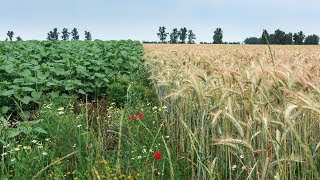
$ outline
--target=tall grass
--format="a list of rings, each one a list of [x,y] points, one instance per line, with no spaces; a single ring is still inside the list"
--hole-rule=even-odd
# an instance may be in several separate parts
[[[291,46],[271,46],[274,55],[270,56],[268,46],[191,45],[145,45],[145,63],[151,73],[151,77],[157,88],[157,93],[162,104],[168,107],[168,111],[163,114],[165,121],[165,131],[170,133],[171,137],[168,143],[170,147],[174,147],[174,156],[190,169],[189,177],[195,179],[318,179],[320,167],[319,151],[320,105],[320,51],[318,47],[310,46],[297,47]]]

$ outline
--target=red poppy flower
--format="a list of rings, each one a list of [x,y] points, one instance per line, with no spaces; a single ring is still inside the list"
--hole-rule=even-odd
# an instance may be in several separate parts
[[[130,118],[132,121],[136,119],[136,116],[135,115],[131,115]]]
[[[155,160],[156,159],[160,159],[162,156],[161,152],[155,152],[154,155]]]
[[[140,113],[136,116],[140,119],[142,119],[144,116],[144,114]]]

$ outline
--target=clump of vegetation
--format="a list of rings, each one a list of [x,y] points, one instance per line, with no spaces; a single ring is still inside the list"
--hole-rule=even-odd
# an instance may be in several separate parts
[[[140,43],[135,41],[100,41],[30,41],[8,42],[0,42],[0,101],[3,102],[0,114],[6,115],[12,113],[16,116],[30,115],[31,111],[36,109],[47,97],[58,97],[63,94],[70,95],[78,95],[83,98],[87,96],[91,99],[97,99],[105,96],[111,94],[110,98],[106,98],[111,102],[115,101],[116,105],[123,105],[124,100],[118,98],[126,96],[126,90],[128,85],[132,82],[130,78],[133,74],[137,74],[142,67],[141,59],[142,51],[142,47]],[[112,93],[117,93],[116,97],[112,96]]]

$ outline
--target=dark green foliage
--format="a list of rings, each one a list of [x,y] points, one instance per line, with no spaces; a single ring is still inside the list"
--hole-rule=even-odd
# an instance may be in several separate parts
[[[110,100],[119,103],[117,104],[121,106],[126,102],[127,96],[126,98],[127,86],[128,82],[124,81],[116,81],[114,82],[108,86],[107,96],[111,99]]]
[[[22,38],[19,36],[17,36],[16,40],[18,41],[22,41]]]
[[[193,41],[197,38],[196,37],[192,30],[188,30],[188,44],[194,44],[195,42]]]
[[[275,34],[270,34],[269,37],[269,44],[275,44],[276,42]]]
[[[117,82],[120,79],[126,82],[130,82],[130,75],[136,72],[142,64],[140,59],[143,51],[143,48],[140,42],[130,41],[18,41],[10,43],[6,42],[0,42],[0,101],[2,105],[8,108],[5,113],[25,111],[34,109],[41,102],[49,96],[59,97],[62,94],[86,94],[93,99],[106,95],[109,90],[110,85]],[[119,92],[118,96],[126,96],[126,93],[122,94]],[[15,109],[18,103],[19,109]]]
[[[166,42],[166,39],[169,33],[168,32],[167,34],[165,30],[167,29],[163,26],[161,27],[159,27],[159,33],[157,33],[158,38],[159,37],[161,42],[164,43]]]
[[[262,41],[260,38],[254,37],[249,37],[251,38],[246,38],[244,42],[246,44],[261,44],[261,40]]]
[[[187,36],[187,30],[184,26],[184,28],[181,28],[179,32],[180,43],[183,44],[187,43],[186,42]]]
[[[261,43],[264,44],[268,44],[269,42],[270,37],[269,36],[269,32],[268,34],[267,30],[264,29],[262,34],[261,37]]]
[[[171,35],[170,33],[170,43],[175,44],[179,43],[178,42],[179,36],[179,32],[177,28],[174,28],[172,31]]]
[[[265,44],[270,43],[268,44],[286,45],[299,44],[299,45],[303,44],[303,41],[305,36],[302,31],[293,34],[289,32],[290,33],[285,33],[285,32],[279,29],[278,29],[272,34],[270,34],[264,29],[260,38],[253,37],[247,38],[244,42],[247,44]]]
[[[13,31],[8,31],[7,33],[7,37],[8,36],[10,41],[12,41],[14,33]]]
[[[292,45],[293,43],[293,37],[292,33],[287,33],[289,34],[285,34],[284,43],[284,44],[288,45]]]
[[[297,33],[294,33],[293,37],[294,43],[294,44],[298,45],[302,45],[305,38],[305,36],[303,32],[301,31]]]
[[[59,40],[59,34],[61,33],[59,33],[57,28],[54,28],[53,30],[53,34],[52,35],[54,36],[52,36],[54,40]]]
[[[67,28],[64,28],[62,32],[62,37],[61,35],[62,40],[69,40],[69,37],[70,33],[69,33]]]
[[[281,29],[277,29],[270,40],[271,43],[270,44],[287,45],[289,45],[293,43],[293,39],[291,38],[293,38],[292,33],[290,33],[286,34],[285,32],[280,30]]]
[[[92,40],[92,37],[90,32],[86,31],[85,32],[85,40],[89,40],[88,41]]]
[[[108,86],[108,91],[106,95],[110,100],[111,101],[116,102],[118,106],[122,106],[126,104],[126,103],[129,104],[133,105],[137,102],[145,102],[156,103],[158,99],[154,88],[149,78],[150,76],[149,72],[145,69],[143,65],[141,64],[135,72],[129,76],[116,77],[118,79]]]
[[[286,44],[284,43],[285,41],[285,32],[280,30],[281,29],[277,29],[274,34],[274,43],[272,44]]]
[[[79,34],[77,28],[75,28],[71,31],[72,39],[73,40],[79,40]]]
[[[222,42],[223,36],[223,32],[221,28],[217,28],[214,32],[213,39],[213,44],[222,44],[223,40]]]
[[[51,30],[47,35],[47,40],[59,40],[59,34],[61,33],[59,33],[57,28],[54,28],[52,32]]]
[[[305,40],[305,44],[310,45],[318,45],[319,43],[319,36],[318,36],[314,34],[312,35],[307,36]]]

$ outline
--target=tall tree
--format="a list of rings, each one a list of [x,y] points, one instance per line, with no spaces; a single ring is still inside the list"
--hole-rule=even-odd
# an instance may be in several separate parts
[[[310,45],[318,45],[319,43],[319,36],[318,36],[314,34],[312,35],[307,36],[305,40],[305,44]]]
[[[284,44],[288,45],[292,45],[293,43],[293,37],[292,33],[287,33],[289,34],[285,34],[284,39]]]
[[[297,33],[294,33],[293,37],[294,43],[294,44],[298,45],[302,45],[305,38],[305,36],[303,32],[301,31]]]
[[[269,34],[267,31],[267,30],[264,29],[262,34],[261,37],[261,42],[262,44],[266,44],[270,43],[269,40],[270,39]]]
[[[275,34],[270,34],[269,37],[269,44],[276,44],[276,39]]]
[[[7,36],[8,36],[10,41],[12,41],[12,40],[14,33],[13,31],[9,31],[7,32]]]
[[[47,40],[58,40],[59,38],[59,33],[57,28],[54,28],[52,32],[51,30],[48,34],[47,32]]]
[[[53,40],[59,40],[59,34],[61,33],[59,33],[57,28],[54,28],[53,31],[52,36]]]
[[[61,35],[62,40],[69,40],[69,37],[70,33],[69,33],[67,28],[63,28],[62,33],[62,37]]]
[[[281,29],[277,29],[274,34],[275,40],[275,44],[285,44],[285,32],[280,30]]]
[[[222,44],[223,34],[223,32],[221,28],[217,28],[214,32],[213,39],[213,43],[216,44]]]
[[[165,29],[166,31],[166,27],[164,26],[161,27],[159,27],[159,33],[157,33],[157,35],[160,39],[161,42],[164,43],[166,42],[166,39],[169,33],[166,33]]]
[[[72,39],[73,40],[79,40],[79,34],[77,28],[75,28],[71,31]]]
[[[22,41],[22,38],[19,36],[17,36],[16,39],[16,41]]]
[[[178,42],[179,36],[179,32],[177,28],[174,28],[171,33],[170,36],[170,43],[175,44],[179,43]]]
[[[187,30],[184,26],[184,28],[181,28],[179,32],[180,43],[185,44],[186,43],[187,35]]]
[[[49,40],[53,40],[52,36],[54,36],[52,34],[54,33],[51,31],[50,30],[48,34],[47,32],[47,38],[45,39]]]
[[[85,40],[90,40],[88,41],[92,40],[92,37],[90,32],[89,31],[85,31]]]
[[[196,37],[192,30],[188,30],[188,44],[194,44],[195,42],[193,41],[197,38]]]

